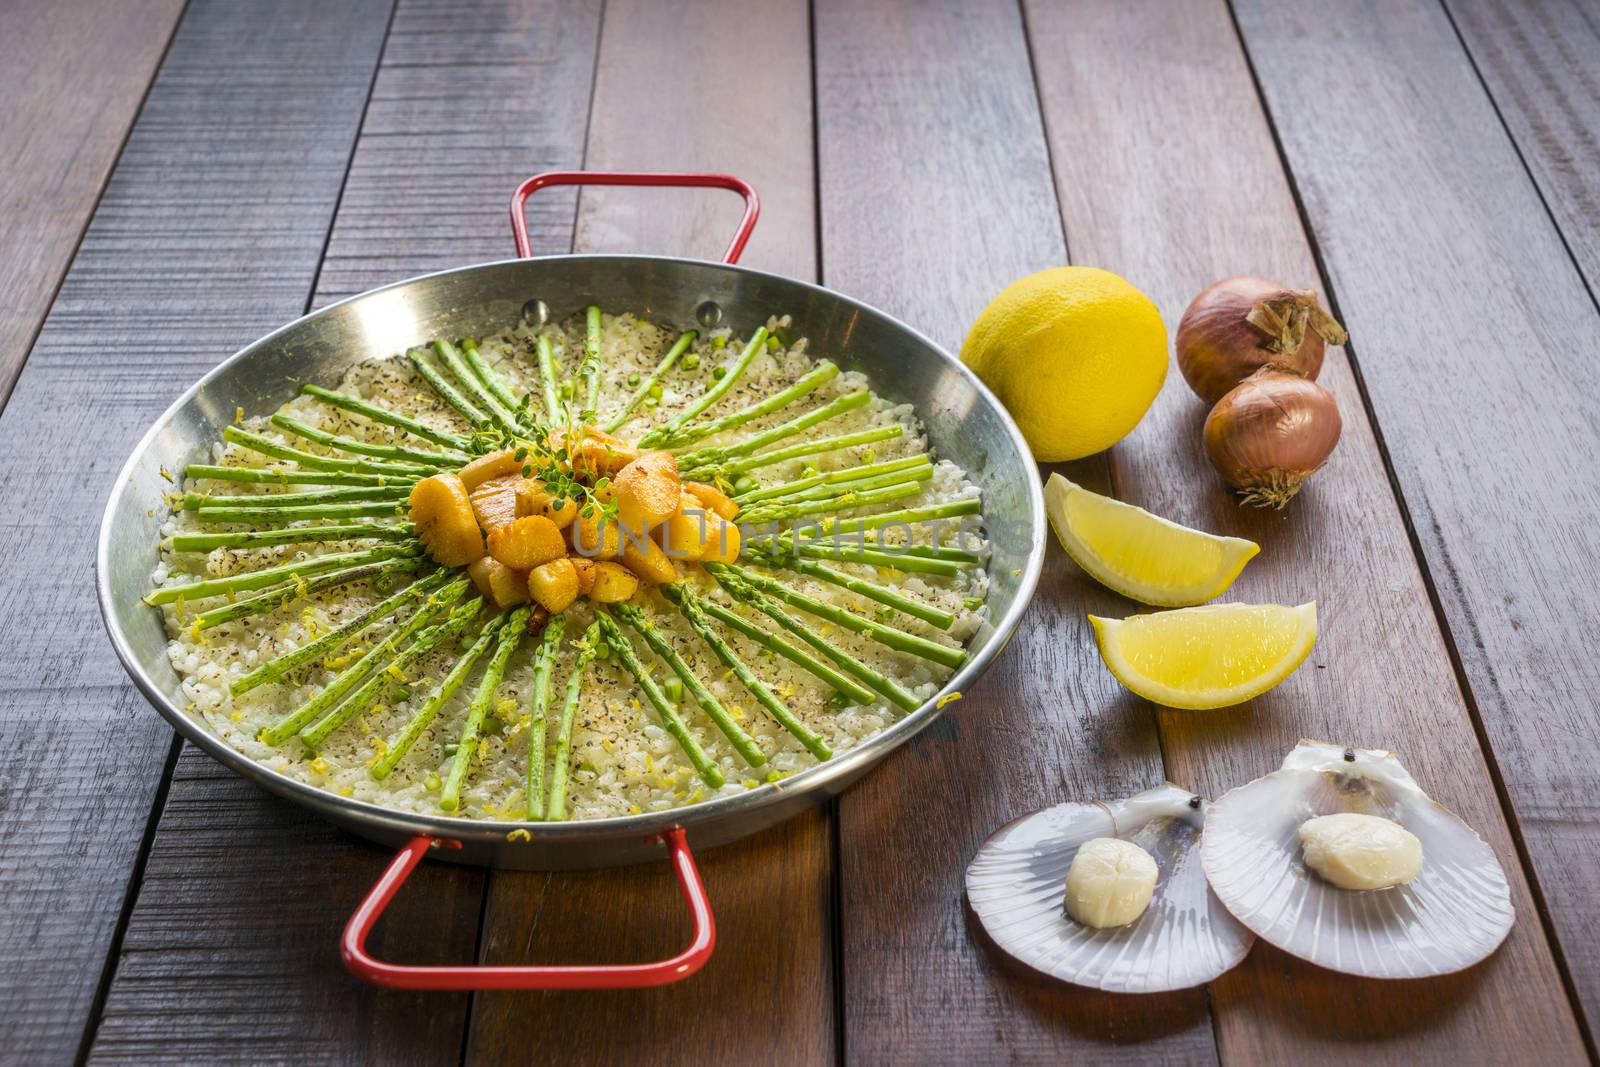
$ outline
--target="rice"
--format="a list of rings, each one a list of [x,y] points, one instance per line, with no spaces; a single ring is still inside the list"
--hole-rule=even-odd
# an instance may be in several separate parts
[[[369,771],[458,657],[449,645],[419,660],[379,704],[332,735],[311,759],[296,739],[275,748],[257,739],[258,733],[312,697],[388,631],[381,626],[283,680],[231,698],[228,682],[351,619],[389,593],[364,582],[302,597],[275,611],[200,631],[192,626],[196,605],[166,605],[170,658],[193,712],[234,748],[278,773],[329,791],[404,811],[435,814],[451,742],[461,733],[477,676],[462,687],[384,782]],[[758,787],[814,766],[817,760],[769,715],[657,592],[643,589],[635,601],[768,758],[762,767],[750,767],[686,693],[678,712],[727,781],[719,790],[704,784],[614,655],[592,664],[574,722],[568,817],[595,818],[664,810]],[[513,657],[490,712],[501,728],[483,736],[456,814],[489,820],[522,818],[526,803],[533,651],[538,642],[530,637]],[[966,642],[982,622],[987,576],[980,565],[947,577],[837,562],[831,565],[956,615],[956,623],[945,632],[831,584],[789,572],[780,578],[816,599],[956,648]],[[900,713],[885,702],[838,708],[828,684],[725,627],[724,638],[776,696],[840,755],[892,725]],[[762,484],[930,451],[911,405],[894,405],[874,395],[869,404],[806,433],[814,437],[900,424],[900,438],[760,468]],[[676,332],[624,314],[604,317],[599,424],[605,424],[676,339]],[[337,387],[442,430],[464,434],[470,429],[398,356],[368,360],[351,368]],[[536,336],[549,338],[562,378],[575,372],[582,353],[582,317],[537,328],[526,324],[480,343],[480,350],[515,394],[538,393]],[[371,545],[355,541],[181,554],[165,551],[152,579],[158,588]],[[667,372],[660,392],[620,432],[634,440],[705,392],[711,371],[738,354],[726,328],[696,338],[697,369]],[[935,695],[950,670],[806,615],[824,639],[890,677],[924,700]],[[711,414],[735,410],[777,392],[816,366],[803,337],[762,352]],[[431,448],[402,432],[301,396],[280,410],[330,433],[373,442]],[[796,411],[869,386],[863,374],[846,371],[809,395],[802,406],[781,410],[693,448],[727,443],[793,418]],[[978,496],[979,491],[962,469],[937,457],[923,496],[876,508],[887,511]],[[553,750],[562,695],[576,654],[571,642],[593,618],[586,599],[567,610],[567,636],[553,674],[546,753]],[[685,566],[691,588],[770,630],[771,621],[727,597],[699,567]],[[266,417],[244,418],[239,425],[272,440],[318,454],[337,453],[279,432]],[[216,443],[212,462],[230,466],[274,466],[274,462],[227,442]],[[277,486],[189,480],[181,488],[215,495],[277,492]],[[983,543],[979,523],[942,523],[942,543],[977,549]],[[217,529],[176,508],[163,525],[163,535]],[[671,674],[631,632],[637,654],[659,681]],[[904,540],[905,531],[889,528],[881,535],[887,544]],[[787,317],[768,323],[788,337]]]

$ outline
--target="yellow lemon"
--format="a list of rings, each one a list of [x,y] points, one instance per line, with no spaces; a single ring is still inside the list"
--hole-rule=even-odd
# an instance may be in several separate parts
[[[1128,598],[1156,606],[1173,607],[1199,605],[1225,592],[1260,547],[1253,542],[1239,538],[1214,535],[1176,524],[1135,506],[1094,493],[1055,473],[1045,485],[1046,513],[1061,544],[1075,562],[1100,583]]]
[[[1108,271],[1085,267],[1061,267],[1035,273],[1010,284],[979,315],[962,346],[961,359],[994,391],[1016,421],[1038,461],[1049,462],[1077,459],[1109,448],[1134,428],[1159,392],[1169,367],[1167,334],[1156,305],[1124,279]]]
[[[1221,604],[1159,612],[1117,620],[1090,616],[1104,663],[1121,684],[1143,698],[1172,708],[1207,709],[1239,704],[1269,690],[1287,678],[1308,657],[1317,636],[1315,601],[1294,607],[1279,605]]]

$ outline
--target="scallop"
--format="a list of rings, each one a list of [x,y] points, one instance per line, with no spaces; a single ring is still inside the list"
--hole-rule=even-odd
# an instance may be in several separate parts
[[[1017,960],[1041,972],[1070,983],[1113,992],[1161,992],[1205,984],[1240,963],[1254,938],[1208,890],[1199,858],[1207,807],[1202,799],[1171,783],[1110,803],[1063,803],[1005,825],[982,846],[966,872],[967,896],[974,911],[995,944]],[[1064,907],[1067,875],[1081,846],[1111,836],[1141,847],[1159,868],[1153,896],[1138,918],[1127,925],[1097,929],[1068,918]]]
[[[1491,848],[1458,817],[1429,798],[1391,753],[1302,740],[1277,771],[1227,793],[1212,804],[1201,852],[1205,873],[1215,893],[1238,920],[1266,942],[1329,970],[1376,978],[1418,978],[1460,971],[1488,957],[1506,937],[1515,919],[1508,882]],[[1416,839],[1421,851],[1421,865],[1405,884],[1370,890],[1341,888],[1307,867],[1300,827],[1315,817],[1352,812],[1390,820]]]

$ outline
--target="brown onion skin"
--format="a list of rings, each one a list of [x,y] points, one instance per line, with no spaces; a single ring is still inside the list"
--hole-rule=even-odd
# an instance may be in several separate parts
[[[1228,485],[1239,491],[1246,503],[1281,508],[1296,494],[1304,480],[1322,466],[1337,445],[1343,423],[1334,397],[1325,388],[1293,372],[1270,366],[1261,368],[1226,394],[1214,407],[1205,421],[1203,435],[1207,456]]]
[[[1277,353],[1266,347],[1272,339],[1245,320],[1257,302],[1290,298],[1303,293],[1259,277],[1239,276],[1220,281],[1203,290],[1184,312],[1176,335],[1175,349],[1178,368],[1193,391],[1209,404],[1214,404],[1252,372],[1269,363],[1286,364],[1313,381],[1319,375],[1325,352],[1325,341],[1316,330],[1307,328],[1299,348],[1294,353]]]

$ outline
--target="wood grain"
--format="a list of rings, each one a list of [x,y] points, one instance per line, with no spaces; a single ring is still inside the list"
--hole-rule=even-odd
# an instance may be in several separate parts
[[[1591,888],[1600,873],[1600,829],[1591,799],[1600,785],[1600,743],[1593,727],[1600,672],[1587,636],[1600,632],[1600,531],[1600,472],[1582,458],[1600,453],[1600,394],[1589,384],[1593,352],[1600,351],[1600,317],[1440,8],[1423,3],[1382,4],[1240,3],[1237,16],[1340,306],[1351,329],[1363,378],[1474,701],[1591,1027],[1600,1001],[1600,905]],[[1320,72],[1313,88],[1289,57],[1317,34]],[[1421,779],[1448,796],[1459,785],[1428,772]],[[1443,757],[1445,745],[1437,738],[1418,761]],[[1518,931],[1525,937],[1535,915],[1523,907]],[[1317,32],[1332,20],[1344,28],[1335,38]]]
[[[476,998],[467,1059],[490,1064],[521,1057],[559,1033],[565,1054],[591,1064],[830,1062],[836,1048],[832,952],[832,837],[828,815],[819,810],[697,858],[715,909],[719,943],[707,968],[681,984],[635,993],[487,993]],[[611,0],[606,7],[585,166],[594,169],[731,170],[756,184],[765,208],[744,262],[813,278],[814,228],[806,6],[793,0],[662,5],[635,0]],[[680,894],[665,863],[619,870],[544,874],[493,871],[484,923],[482,958],[494,963],[624,961],[657,958],[679,951],[689,934]],[[575,247],[719,257],[740,215],[738,199],[723,191],[584,190]]]
[[[1085,614],[1116,610],[1115,598],[1084,580],[1060,552],[1052,551],[1035,601],[1002,658],[940,724],[896,754],[839,801],[841,909],[846,1059],[850,1062],[1210,1062],[1215,1052],[1203,990],[1155,998],[1099,995],[1026,974],[989,946],[963,901],[963,870],[983,839],[1006,821],[1063,800],[1125,795],[1162,781],[1154,715],[1123,700],[1098,663]],[[1064,262],[1066,252],[1021,21],[1016,6],[1002,3],[858,5],[820,2],[816,17],[823,272],[825,283],[898,315],[953,350],[983,305],[1013,278]],[[1106,489],[1105,463],[1097,459],[1065,468],[1078,481]]]
[[[94,533],[111,478],[147,424],[191,381],[236,347],[304,309],[389,11],[383,4],[242,6],[208,1],[192,3],[0,423],[0,486],[13,506],[3,553],[10,574],[28,577],[1,585],[0,672],[8,691],[0,706],[0,887],[7,906],[0,932],[0,1039],[14,1062],[68,1063],[80,1048],[123,909],[173,735],[133,688],[106,643],[92,596]],[[145,1020],[170,1035],[171,1019]]]
[[[731,172],[753,184],[762,200],[762,216],[741,263],[807,280],[817,276],[808,11],[805,4],[789,0],[676,4],[637,0],[610,0],[607,5],[601,62],[597,72],[586,168],[597,170],[706,170]],[[723,190],[590,188],[581,193],[576,246],[587,251],[647,252],[720,259],[742,214],[739,197]]]
[[[356,841],[302,808],[262,793],[193,748],[186,748],[174,774],[90,1062],[136,1064],[185,1060],[219,1064],[434,1064],[459,1055],[468,999],[465,994],[381,992],[357,982],[341,965],[337,946],[340,928],[392,856],[388,850]],[[455,963],[470,957],[476,941],[483,879],[479,871],[428,862],[413,875],[374,935],[371,951],[380,958],[420,963]]]
[[[349,977],[338,960],[337,939],[347,916],[390,859],[390,852],[364,844],[186,751],[158,828],[94,1058],[139,1063],[186,1045],[203,1050],[206,1063],[317,1062],[435,1063],[460,1057],[470,1000],[466,995],[382,993]],[[367,102],[314,297],[317,304],[427,270],[502,257],[511,249],[503,204],[527,170],[575,166],[581,154],[599,6],[483,0],[470,4],[408,0],[396,9],[374,80],[375,51],[366,69],[373,95],[345,101],[351,131]],[[476,950],[486,882],[482,870],[429,862],[420,868],[377,931],[379,958],[410,962],[468,962]],[[571,197],[564,210],[534,214],[538,235],[568,242],[572,225]],[[154,1025],[181,1004],[188,1008],[176,1024]],[[215,862],[230,849],[241,856],[234,863]]]
[[[386,3],[336,5],[296,2],[260,7],[199,0],[190,7],[0,423],[0,487],[14,506],[3,553],[9,573],[29,578],[0,585],[0,675],[8,688],[0,713],[0,881],[7,911],[0,929],[0,1040],[16,1062],[66,1063],[80,1047],[122,910],[173,735],[132,687],[107,645],[92,597],[93,538],[110,479],[148,423],[190,382],[238,346],[304,310],[389,13]],[[172,1036],[175,1020],[146,1014],[145,1025]]]
[[[184,0],[15,0],[0,6],[0,146],[0,286],[0,398],[8,395],[66,270],[184,6]]]
[[[1423,784],[1487,838],[1509,874],[1522,923],[1494,959],[1465,979],[1409,983],[1404,998],[1385,995],[1370,982],[1330,975],[1262,947],[1211,988],[1223,1060],[1317,1062],[1347,1058],[1351,1048],[1327,1039],[1346,1033],[1366,1057],[1434,1062],[1530,1057],[1563,1062],[1582,1055],[1582,1046],[1441,635],[1348,362],[1334,349],[1318,379],[1339,398],[1344,434],[1332,461],[1282,513],[1242,508],[1226,493],[1198,447],[1204,407],[1173,368],[1167,387],[1140,427],[1111,453],[1118,495],[1187,525],[1253,539],[1263,546],[1226,598],[1246,602],[1319,602],[1320,638],[1310,661],[1284,685],[1245,706],[1202,714],[1162,711],[1161,736],[1169,777],[1212,796],[1272,770],[1301,736],[1395,750]],[[1074,261],[1112,269],[1140,286],[1163,309],[1170,332],[1193,295],[1216,279],[1244,272],[1315,287],[1318,273],[1227,9],[1222,2],[1104,1],[1063,9],[1036,1],[1027,7],[1062,208]]]
[[[1499,118],[1505,123],[1587,282],[1591,295],[1600,290],[1600,9],[1581,0],[1447,0],[1446,7],[1493,99]]]
[[[317,306],[411,275],[515,256],[505,208],[515,187],[533,172],[581,165],[600,18],[600,0],[564,3],[557,0],[401,0],[396,13],[317,286]],[[536,251],[566,250],[572,240],[576,193],[555,188],[536,195],[528,204],[529,229]]]

